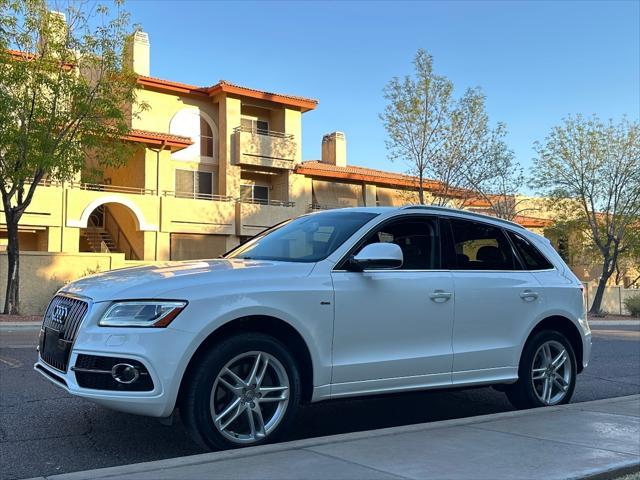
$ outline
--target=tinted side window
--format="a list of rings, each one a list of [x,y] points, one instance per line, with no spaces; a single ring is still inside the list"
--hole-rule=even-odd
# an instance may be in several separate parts
[[[523,237],[513,232],[507,232],[512,241],[517,251],[527,270],[541,270],[554,268],[553,266],[536,247]]]
[[[454,240],[457,269],[462,270],[517,270],[521,269],[515,258],[510,244],[502,229],[486,224],[462,220],[451,219],[450,223],[452,228]]]
[[[372,243],[385,242],[395,243],[402,249],[404,262],[401,270],[426,270],[439,268],[439,244],[437,234],[437,221],[433,218],[421,218],[411,217],[392,222],[385,225],[370,235],[355,253],[357,254],[363,247]]]

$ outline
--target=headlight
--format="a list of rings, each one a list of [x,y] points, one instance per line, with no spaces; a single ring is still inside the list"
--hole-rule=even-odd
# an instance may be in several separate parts
[[[187,301],[160,301],[153,300],[149,301],[127,301],[117,302],[110,306],[106,312],[98,322],[100,326],[123,327],[166,327],[187,305]]]

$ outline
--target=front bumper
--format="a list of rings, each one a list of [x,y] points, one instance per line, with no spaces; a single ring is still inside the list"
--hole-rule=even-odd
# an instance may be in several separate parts
[[[193,334],[172,328],[112,328],[93,326],[89,324],[81,327],[72,349],[67,370],[63,372],[52,367],[39,356],[33,368],[50,381],[70,393],[118,411],[156,417],[168,417],[174,409],[182,377],[190,354],[190,347],[193,341]],[[144,392],[101,390],[80,387],[72,370],[80,354],[125,358],[139,361],[146,367],[153,382],[153,390]]]

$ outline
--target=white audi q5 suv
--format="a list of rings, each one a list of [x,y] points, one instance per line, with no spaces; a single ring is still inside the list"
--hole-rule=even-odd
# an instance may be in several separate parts
[[[562,404],[570,401],[578,374],[588,365],[592,339],[586,317],[582,286],[546,239],[510,222],[457,210],[423,206],[399,208],[349,208],[310,214],[275,226],[217,259],[177,262],[112,271],[81,279],[62,288],[48,305],[41,330],[36,370],[66,391],[120,411],[165,418],[177,408],[195,440],[209,449],[259,444],[279,437],[291,424],[301,403],[344,397],[426,389],[494,384],[519,408]]]

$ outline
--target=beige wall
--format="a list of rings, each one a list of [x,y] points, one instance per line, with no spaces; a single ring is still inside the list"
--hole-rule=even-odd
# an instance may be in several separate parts
[[[212,99],[205,97],[182,96],[148,90],[139,90],[138,101],[147,103],[150,108],[144,112],[140,113],[139,118],[132,119],[132,128],[154,132],[169,132],[169,127],[171,120],[177,112],[185,108],[193,109],[204,113],[215,122],[218,122],[218,105]]]
[[[20,259],[20,313],[24,315],[35,315],[42,314],[47,304],[56,291],[65,284],[83,276],[124,266],[124,254],[114,254],[78,253],[22,252]],[[0,305],[4,304],[4,297],[6,286],[6,275],[0,275]],[[0,252],[0,272],[7,272],[7,256],[5,252]]]
[[[234,222],[235,210],[234,202],[213,201],[168,197],[162,197],[161,202],[162,208],[161,231],[175,233],[179,232],[190,233],[235,234]]]
[[[115,186],[120,186],[155,189],[155,182],[147,186],[145,180],[145,149],[140,147],[132,158],[124,165],[116,168],[112,167],[106,167],[103,172],[102,177],[98,182]]]
[[[631,313],[625,308],[624,301],[628,298],[640,296],[640,289],[626,289],[621,286],[608,286],[605,289],[601,306],[602,311],[614,315],[628,315]],[[587,295],[588,307],[591,308],[595,295],[597,287],[597,282],[585,282]]]
[[[180,234],[176,233],[171,235],[171,260],[209,259],[218,257],[227,251],[226,244],[226,237],[221,235],[185,234]]]
[[[219,96],[219,161],[220,165],[218,182],[219,182],[218,192],[222,195],[230,196],[235,198],[239,197],[240,173],[240,167],[236,165],[232,165],[230,161],[234,153],[233,138],[234,128],[240,126],[241,122],[241,102],[239,98],[224,96]]]

